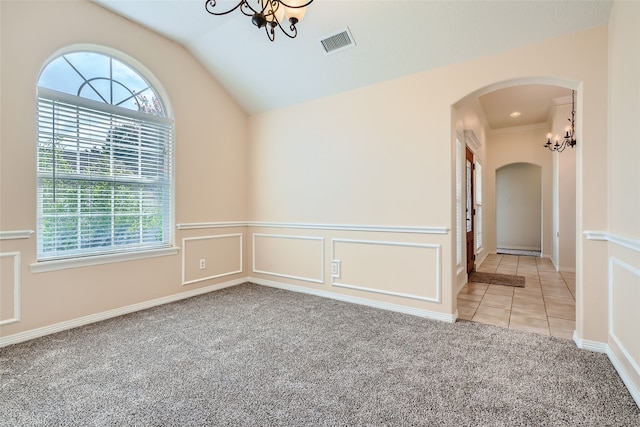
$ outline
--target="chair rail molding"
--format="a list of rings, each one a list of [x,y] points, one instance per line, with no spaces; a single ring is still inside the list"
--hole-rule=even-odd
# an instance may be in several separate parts
[[[621,236],[611,233],[603,231],[592,231],[588,230],[583,232],[583,234],[587,240],[603,241],[607,241],[615,244],[635,251],[640,253],[640,241]]]
[[[26,239],[30,238],[31,235],[35,233],[34,230],[15,230],[11,231],[0,231],[0,240]]]
[[[416,234],[430,234],[445,235],[449,233],[450,229],[446,227],[434,226],[408,226],[386,225],[373,225],[339,224],[307,223],[279,222],[247,221],[234,221],[232,222],[211,222],[189,223],[180,223],[175,226],[180,230],[238,227],[254,227],[277,228],[302,229],[328,230],[337,231],[362,231]]]

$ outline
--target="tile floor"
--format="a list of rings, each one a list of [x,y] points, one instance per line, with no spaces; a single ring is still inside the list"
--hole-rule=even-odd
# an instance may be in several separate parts
[[[518,275],[525,277],[525,288],[470,282],[465,285],[458,295],[457,301],[459,318],[514,329],[571,339],[575,328],[575,273],[557,272],[549,259],[526,256],[504,255],[489,255],[477,270],[482,272]]]

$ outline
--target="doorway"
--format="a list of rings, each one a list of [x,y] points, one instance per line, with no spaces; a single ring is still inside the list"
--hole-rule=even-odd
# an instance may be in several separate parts
[[[520,255],[531,255],[540,256],[542,247],[542,168],[535,164],[520,162],[509,164],[496,169],[495,193],[496,203],[496,245],[497,253]]]

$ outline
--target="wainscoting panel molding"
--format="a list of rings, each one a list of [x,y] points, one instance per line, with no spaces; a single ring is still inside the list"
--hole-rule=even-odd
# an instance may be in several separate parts
[[[324,237],[275,234],[253,233],[253,261],[252,272],[256,273],[304,281],[314,283],[324,284],[325,246],[325,241]]]
[[[640,299],[640,268],[631,265],[614,256],[610,256],[608,266],[608,304],[609,343],[586,343],[574,334],[574,340],[579,347],[595,351],[602,351],[606,353],[636,402],[640,407],[640,351],[637,336],[640,325],[640,317],[638,313],[637,303]],[[623,248],[640,254],[640,241],[604,231],[585,230],[583,234],[587,240],[608,242],[610,250],[618,251]],[[618,315],[623,315],[625,319],[618,319]]]
[[[8,252],[6,253],[0,253],[0,263],[2,263],[0,270],[0,326],[8,324],[15,323],[20,321],[20,302],[21,280],[20,276],[21,266],[21,252]],[[9,314],[4,314],[6,310]]]
[[[620,352],[624,358],[627,365],[633,369],[636,378],[640,378],[640,344],[638,340],[638,330],[640,326],[640,315],[637,304],[640,299],[640,269],[626,263],[616,257],[610,256],[609,264],[609,339],[615,346],[616,350]],[[624,365],[618,361],[621,366]]]
[[[405,242],[347,239],[337,239],[332,239],[332,261],[340,261],[340,272],[339,277],[332,277],[332,286],[351,289],[369,293],[375,293],[437,303],[441,303],[441,245]]]
[[[212,235],[193,237],[182,239],[182,285],[188,285],[194,283],[218,278],[243,272],[243,236],[240,232],[234,234]]]

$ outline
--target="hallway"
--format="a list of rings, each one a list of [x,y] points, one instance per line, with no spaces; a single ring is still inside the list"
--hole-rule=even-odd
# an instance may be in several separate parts
[[[571,339],[575,328],[575,273],[557,272],[549,259],[524,256],[504,255],[489,255],[478,268],[479,272],[519,275],[525,277],[525,288],[477,283],[467,283],[457,296],[459,318],[503,327],[511,329],[533,332],[556,337]]]

